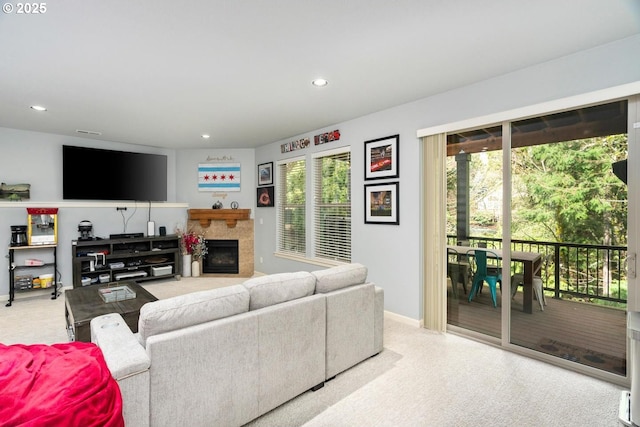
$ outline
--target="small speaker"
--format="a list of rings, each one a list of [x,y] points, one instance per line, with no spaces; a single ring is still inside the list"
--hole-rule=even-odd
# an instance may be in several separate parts
[[[166,236],[166,227],[164,226],[160,226],[159,229],[159,235],[162,236]]]

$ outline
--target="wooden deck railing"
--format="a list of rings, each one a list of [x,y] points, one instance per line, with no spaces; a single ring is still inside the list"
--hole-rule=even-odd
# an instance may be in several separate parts
[[[549,261],[539,274],[543,281],[544,290],[553,291],[553,297],[561,299],[571,299],[620,307],[627,303],[627,285],[626,266],[627,248],[620,246],[592,245],[581,244],[531,241],[513,239],[511,243],[511,250],[542,253],[543,258],[548,257]],[[502,239],[483,237],[470,237],[464,242],[458,242],[455,236],[448,236],[448,244],[464,243],[466,245],[502,249]],[[512,272],[519,268],[518,263],[512,263]]]

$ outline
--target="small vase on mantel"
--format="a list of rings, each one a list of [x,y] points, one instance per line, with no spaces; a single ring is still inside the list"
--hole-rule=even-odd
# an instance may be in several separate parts
[[[190,277],[192,274],[191,270],[192,266],[192,255],[190,254],[185,254],[187,255],[183,255],[182,262],[182,276],[185,277]]]
[[[200,264],[198,260],[193,260],[192,263],[191,267],[191,271],[192,277],[199,277],[200,275]]]

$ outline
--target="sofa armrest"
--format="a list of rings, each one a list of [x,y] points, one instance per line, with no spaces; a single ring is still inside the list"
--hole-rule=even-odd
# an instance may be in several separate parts
[[[145,349],[127,325],[121,315],[114,313],[91,319],[91,339],[102,351],[103,355],[111,374],[119,384],[123,403],[123,414],[126,427],[148,427],[150,420],[150,359]]]
[[[109,314],[97,317],[91,320],[91,341],[100,347],[113,377],[117,380],[119,380],[138,373],[148,371],[150,366],[150,360],[146,352],[126,323],[120,314],[114,313]]]

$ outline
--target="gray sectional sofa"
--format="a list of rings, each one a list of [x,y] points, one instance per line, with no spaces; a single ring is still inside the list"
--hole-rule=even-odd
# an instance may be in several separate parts
[[[383,350],[383,290],[366,281],[367,268],[359,264],[350,264],[318,271],[275,274],[249,279],[243,284],[183,295],[146,304],[140,311],[139,332],[135,335],[118,314],[107,314],[91,321],[92,341],[101,348],[112,375],[120,384],[126,426],[241,426],[304,392],[322,387],[325,381]]]

